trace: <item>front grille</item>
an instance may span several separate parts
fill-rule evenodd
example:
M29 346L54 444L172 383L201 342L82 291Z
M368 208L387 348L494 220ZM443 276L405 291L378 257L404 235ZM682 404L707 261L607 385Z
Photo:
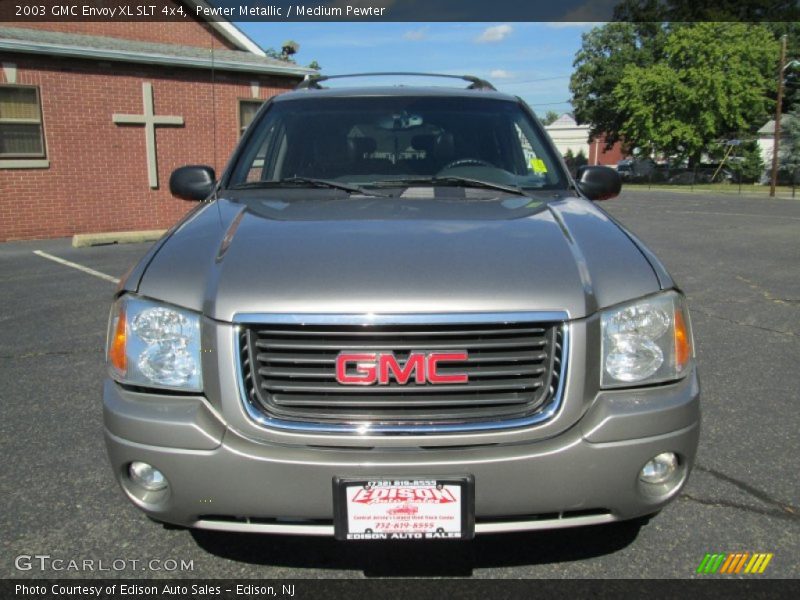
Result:
M478 423L522 420L542 411L555 400L562 369L563 330L560 323L515 323L408 325L246 325L240 328L239 347L245 398L257 412L272 421L328 425L355 424L378 424L391 427L438 426L469 426ZM414 379L402 386L392 374L388 385L348 386L336 381L336 357L342 351L357 353L392 352L402 366L412 352L468 352L468 361L459 363L442 362L438 370L441 375L467 373L469 382L450 384L415 384Z

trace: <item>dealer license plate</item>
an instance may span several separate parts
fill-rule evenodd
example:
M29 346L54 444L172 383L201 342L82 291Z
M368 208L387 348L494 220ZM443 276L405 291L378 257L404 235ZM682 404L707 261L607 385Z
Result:
M335 533L338 540L413 540L436 539L467 539L474 536L473 481L471 476L441 479L421 478L400 479L396 478L355 479L334 478Z

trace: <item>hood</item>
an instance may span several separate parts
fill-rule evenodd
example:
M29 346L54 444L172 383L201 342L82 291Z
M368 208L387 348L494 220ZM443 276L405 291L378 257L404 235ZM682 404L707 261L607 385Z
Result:
M625 232L589 201L571 197L535 199L515 196L472 199L461 190L461 198L439 197L438 188L425 199L412 187L413 197L389 198L307 198L285 201L260 195L216 201L191 216L167 239L148 266L138 288L141 294L199 311L217 320L232 321L237 313L381 313L566 311L570 318L579 318L616 303L657 291L660 287L652 267Z

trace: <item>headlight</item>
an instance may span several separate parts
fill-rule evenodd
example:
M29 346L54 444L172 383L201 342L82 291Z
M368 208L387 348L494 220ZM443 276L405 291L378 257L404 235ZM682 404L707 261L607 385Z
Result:
M676 292L670 291L604 311L601 316L602 338L602 354L601 387L618 387L647 384L678 379L688 373L693 357L693 347L690 323L683 296Z
M200 342L200 321L197 313L132 296L123 296L113 305L109 323L107 357L110 374L116 380L125 384L172 389L184 391L202 391L202 376Z

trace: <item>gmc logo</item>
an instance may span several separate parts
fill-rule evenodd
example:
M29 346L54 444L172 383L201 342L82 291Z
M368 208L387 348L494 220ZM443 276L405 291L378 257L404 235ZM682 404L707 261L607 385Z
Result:
M438 352L422 353L412 352L402 366L393 353L339 353L336 362L336 378L338 383L345 385L389 385L391 373L398 384L405 386L413 376L415 384L463 384L468 382L468 375L464 373L456 374L438 374L439 362L464 362L469 358L466 350L456 352Z

